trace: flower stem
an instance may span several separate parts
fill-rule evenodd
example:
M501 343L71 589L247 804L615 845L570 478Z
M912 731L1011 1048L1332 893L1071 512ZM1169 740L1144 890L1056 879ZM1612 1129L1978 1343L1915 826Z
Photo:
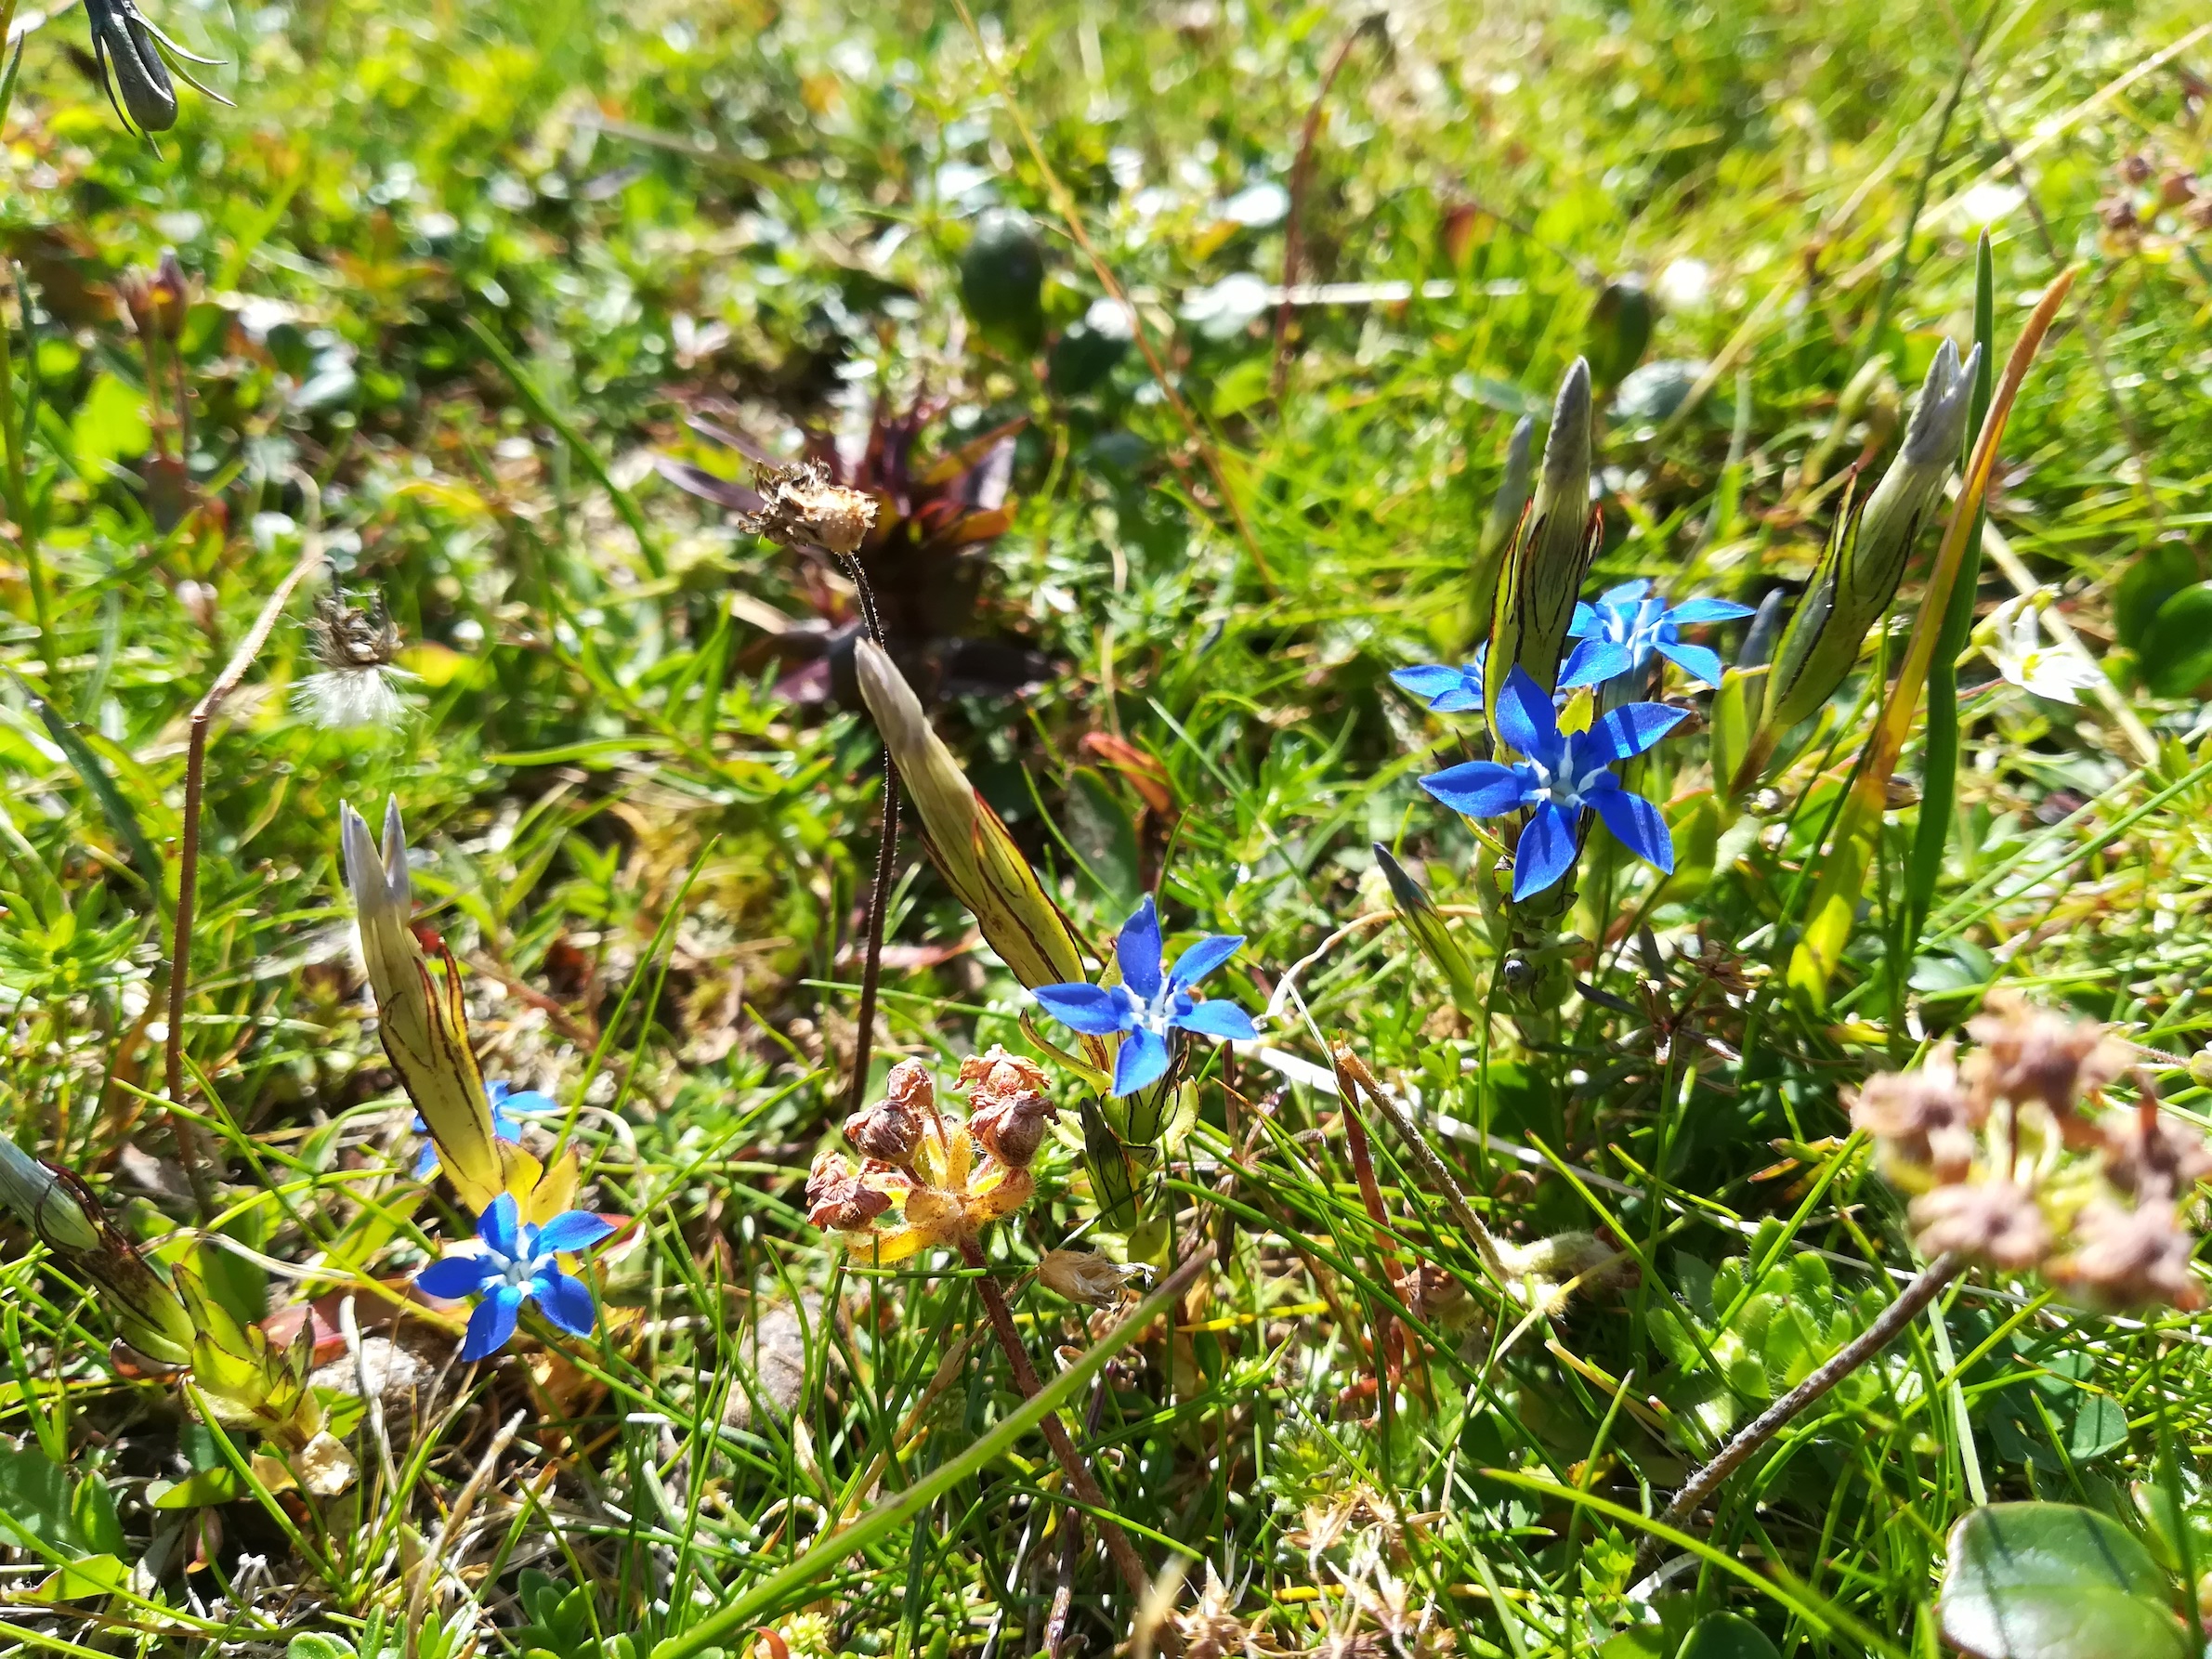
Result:
M852 1076L847 1097L847 1115L859 1111L863 1105L870 1063L885 916L896 875L899 800L899 780L897 766L886 746L883 756L883 800L877 861L869 910ZM864 630L873 644L888 651L873 594L857 555L842 561L860 597Z
M1047 1414L1038 1424L1063 1470L1074 1496L1095 1512L1101 1536L1131 1595L1142 1608L1152 1592L1151 1577L1122 1528L1111 1518L1106 1499L1056 1414ZM1005 1353L1015 1382L1025 1398L1034 1398L1041 1386L1014 1321L1012 1313L978 1243L969 1238L960 1246L964 1262L977 1274L976 1284L996 1335ZM1173 1632L1163 1626L1154 1640L1164 1652L1175 1652Z
M1861 1333L1734 1435L1715 1457L1695 1472L1658 1520L1658 1527L1678 1528L1754 1453L1797 1416L1879 1352L1910 1325L1968 1265L1964 1257L1948 1251L1928 1263L1890 1306ZM1655 1535L1648 1535L1638 1552L1630 1578L1640 1578L1655 1565L1663 1542Z

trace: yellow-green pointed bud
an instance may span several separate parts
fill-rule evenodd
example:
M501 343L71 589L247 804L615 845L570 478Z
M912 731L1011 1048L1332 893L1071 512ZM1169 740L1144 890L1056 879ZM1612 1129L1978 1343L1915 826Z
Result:
M441 1165L465 1208L480 1213L505 1189L505 1164L496 1141L491 1105L468 1039L462 987L450 958L442 985L433 976L411 927L412 899L404 830L396 801L388 803L381 850L362 816L347 805L342 808L342 842L347 882L355 902L361 949L376 1004L381 1042L438 1148Z
M1449 986L1455 1006L1463 1013L1478 1015L1483 1006L1481 987L1471 960L1418 881L1402 867L1381 843L1371 847L1378 865L1386 879L1400 918L1425 957L1442 973Z
M950 751L931 727L917 697L888 655L865 638L856 646L856 667L861 693L915 808L925 850L953 893L974 916L985 939L1026 987L1087 982L1080 945L1068 921L1051 898L1002 822L976 791Z
M1577 358L1559 387L1537 490L1506 560L1498 590L1485 677L1486 709L1492 716L1511 669L1518 662L1546 691L1554 687L1579 589L1595 549L1589 490L1592 450L1590 378L1588 363Z
M1963 364L1948 339L1936 353L1898 455L1863 506L1845 504L1807 591L1780 643L1770 681L1761 735L1769 747L1786 731L1818 710L1849 674L1871 630L1882 620L1897 592L1907 559L1958 460L1980 351L1978 345Z
M1534 417L1525 415L1514 425L1507 445L1503 475L1482 528L1472 567L1469 608L1472 637L1486 637L1493 620L1499 580L1508 547L1529 500L1531 490Z
M69 1269L92 1282L101 1292L100 1300L127 1342L149 1359L172 1366L186 1363L195 1327L175 1292L132 1242L112 1226L96 1197L75 1175L30 1156L9 1140L0 1136L0 1198Z
M1642 360L1650 341L1656 319L1656 307L1642 276L1630 274L1606 283L1593 307L1588 330L1587 358L1597 384L1609 387L1617 385Z

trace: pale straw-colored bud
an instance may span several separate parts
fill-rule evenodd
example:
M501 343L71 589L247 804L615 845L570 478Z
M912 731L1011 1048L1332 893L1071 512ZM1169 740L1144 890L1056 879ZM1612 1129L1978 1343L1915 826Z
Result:
M1064 1298L1099 1307L1111 1306L1119 1301L1132 1284L1148 1276L1149 1270L1140 1265L1121 1265L1098 1253L1056 1248L1047 1253L1039 1263L1038 1275L1041 1283Z

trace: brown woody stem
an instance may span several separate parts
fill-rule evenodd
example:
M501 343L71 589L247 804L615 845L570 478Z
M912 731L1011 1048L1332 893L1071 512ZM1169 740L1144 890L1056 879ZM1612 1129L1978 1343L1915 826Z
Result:
M881 972L881 960L885 917L896 875L900 784L897 767L886 747L883 757L883 802L877 861L869 910L854 1055L854 1067L847 1098L847 1114L857 1113L865 1103ZM879 647L888 650L874 596L857 555L842 561L859 595L866 635Z
M1065 1472L1072 1495L1093 1511L1108 1553L1140 1610L1145 1605L1153 1587L1149 1574L1121 1527L1112 1518L1105 1495L1078 1452L1058 1415L1047 1414L1038 1425ZM1036 1396L1041 1387L1006 1301L978 1243L970 1238L961 1245L963 1261L977 1274L975 1282L1000 1343L1006 1355L1016 1384L1026 1399ZM1171 1630L1162 1626L1154 1639L1163 1652L1176 1652L1180 1646Z
M1967 1266L1965 1258L1949 1251L1931 1261L1867 1329L1838 1352L1733 1437L1718 1455L1691 1477L1658 1520L1658 1526L1679 1529L1737 1468L1799 1414L1873 1357L1916 1319ZM1656 1563L1664 1540L1648 1534L1638 1552L1630 1578L1640 1578Z

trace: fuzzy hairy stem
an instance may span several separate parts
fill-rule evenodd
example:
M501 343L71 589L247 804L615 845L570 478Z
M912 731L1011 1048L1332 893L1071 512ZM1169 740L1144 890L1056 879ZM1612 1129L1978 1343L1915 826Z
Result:
M883 755L883 799L878 854L869 910L852 1076L846 1102L847 1115L858 1112L864 1104L871 1054L885 918L897 869L900 779L887 746ZM861 603L864 631L874 645L888 651L873 594L859 558L855 555L840 561L855 584Z
M1799 1414L1877 1354L1900 1334L1967 1268L1966 1259L1955 1252L1947 1252L1932 1260L1869 1326L1734 1435L1716 1457L1694 1473L1658 1520L1659 1526L1678 1529L1747 1459ZM1648 1534L1638 1552L1630 1578L1640 1578L1655 1565L1664 1542Z
M1123 1529L1111 1518L1106 1499L1057 1416L1047 1414L1038 1425L1066 1474L1072 1496L1096 1512L1094 1519L1107 1550L1133 1599L1141 1608L1152 1594L1152 1579ZM962 1243L962 1261L978 1274L975 1281L993 1327L1023 1397L1033 1398L1041 1387L1003 1295L992 1274L979 1244L972 1239ZM1174 1652L1173 1633L1163 1628L1155 1638L1163 1652Z

